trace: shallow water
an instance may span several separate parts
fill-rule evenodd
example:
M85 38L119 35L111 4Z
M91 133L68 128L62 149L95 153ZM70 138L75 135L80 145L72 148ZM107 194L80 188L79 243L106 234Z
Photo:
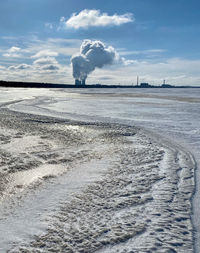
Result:
M2 99L1 103L3 107L8 107L9 109L28 113L53 116L62 118L86 121L117 123L140 126L162 135L174 142L179 143L192 153L195 157L198 167L200 163L200 123L199 119L200 105L200 89L108 89L86 89L82 90L74 89L42 90L32 89L15 89L11 90L1 89ZM196 192L193 203L194 209L194 215L193 219L195 227L198 231L196 235L196 241L197 253L200 246L198 243L200 240L200 220L199 222L200 210L199 191L200 173L197 168L196 175Z

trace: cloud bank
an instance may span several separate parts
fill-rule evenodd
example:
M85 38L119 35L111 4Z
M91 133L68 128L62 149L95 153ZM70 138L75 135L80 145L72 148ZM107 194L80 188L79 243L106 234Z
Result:
M70 56L80 51L81 40L57 38L49 38L46 40L41 40L36 37L10 37L3 37L2 40L4 40L8 46L7 49L0 47L0 79L2 80L25 81L36 82L69 83L74 83L73 77L71 73L72 69L70 63ZM200 59L195 60L180 58L167 58L162 56L158 56L154 58L149 58L147 53L162 53L163 49L147 49L143 51L127 51L126 48L118 48L115 52L117 51L117 56L111 65L104 65L104 68L96 68L94 72L90 73L86 83L91 84L98 83L109 84L136 84L136 80L138 75L140 76L140 82L148 82L155 85L160 85L166 78L166 82L177 85L200 85ZM18 47L20 41L24 41L23 46ZM9 57L3 55L10 53ZM134 54L134 59L130 56ZM123 56L127 57L126 60Z
M126 13L122 15L119 15L115 14L111 16L110 16L106 13L102 13L98 10L90 10L86 9L78 13L73 13L71 17L67 20L66 21L64 17L62 17L60 21L64 26L64 27L68 27L76 29L82 28L97 27L113 26L117 26L134 21L134 18L132 13Z

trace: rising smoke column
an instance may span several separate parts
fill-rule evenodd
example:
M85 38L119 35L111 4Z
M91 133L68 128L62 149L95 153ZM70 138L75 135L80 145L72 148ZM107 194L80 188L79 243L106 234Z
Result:
M90 73L96 69L94 68L101 68L105 65L109 65L115 63L113 62L119 58L119 57L117 53L114 48L110 46L106 47L104 43L100 41L98 41L84 40L81 45L80 49L80 53L73 56L72 56L71 60L73 69L73 77L76 79L81 80L81 81L86 79L89 73Z

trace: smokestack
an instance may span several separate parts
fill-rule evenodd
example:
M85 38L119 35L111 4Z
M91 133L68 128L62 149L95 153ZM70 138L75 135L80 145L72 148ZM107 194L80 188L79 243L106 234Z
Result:
M137 87L139 84L139 76L137 76Z
M79 85L80 86L81 85L81 81L77 79L75 79L75 85Z
M110 47L106 47L103 42L99 41L84 40L81 45L80 49L80 53L73 56L72 56L71 60L73 69L73 77L77 80L81 80L81 84L84 85L88 75L89 74L95 70L95 68L101 68L105 66L105 65L109 65L113 64L116 59L119 59L119 56L113 47L109 46ZM75 81L76 85L78 84L78 81Z

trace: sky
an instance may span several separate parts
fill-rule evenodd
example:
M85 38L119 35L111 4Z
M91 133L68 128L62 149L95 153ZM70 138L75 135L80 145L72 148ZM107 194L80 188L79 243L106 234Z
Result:
M0 0L0 80L28 81L62 83L75 83L72 74L71 56L80 53L80 46L84 40L100 41L107 47L113 47L119 60L106 65L101 68L97 68L89 74L87 80L88 84L100 83L105 84L124 84L129 85L136 84L137 76L141 82L147 82L154 85L161 85L164 79L169 83L175 85L200 85L200 21L199 14L200 0L91 0Z

